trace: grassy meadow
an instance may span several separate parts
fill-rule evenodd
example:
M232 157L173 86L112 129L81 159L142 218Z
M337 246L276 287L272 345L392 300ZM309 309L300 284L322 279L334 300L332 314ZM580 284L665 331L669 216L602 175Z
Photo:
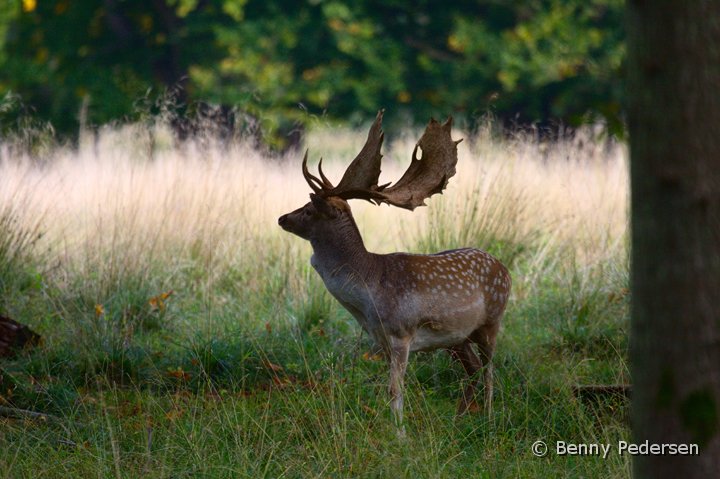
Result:
M301 154L273 158L240 141L221 143L208 136L179 146L163 126L113 126L82 136L76 148L47 144L30 152L0 143L0 312L30 326L45 338L42 345L11 360L0 360L0 406L42 412L42 417L0 417L0 477L614 477L630 475L628 457L561 457L552 453L553 442L610 443L629 438L627 402L615 396L588 403L574 397L574 385L627 383L628 281L627 209L629 200L625 146L594 140L590 130L548 143L528 133L503 138L488 128L465 136L460 146L458 172L445 192L413 212L353 200L352 209L369 250L431 252L463 246L479 247L502 259L512 272L513 290L495 355L494 413L453 417L464 377L445 352L412 355L406 381L406 439L396 437L389 409L387 365L367 354L369 342L351 316L330 297L309 263L310 245L278 228L277 217L307 202L309 190L300 173ZM311 133L306 141L313 167L322 154L328 176L336 180L364 142L365 133L324 128ZM408 162L419 131L392 138L386 143L382 181L397 180ZM530 446L537 440L547 441L552 450L545 458L534 457Z

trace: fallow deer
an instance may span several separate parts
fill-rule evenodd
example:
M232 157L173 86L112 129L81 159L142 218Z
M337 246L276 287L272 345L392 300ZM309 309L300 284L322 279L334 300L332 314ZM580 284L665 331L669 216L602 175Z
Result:
M309 204L279 218L278 222L283 229L309 241L313 249L311 264L319 274L329 292L348 310L383 351L390 362L390 381L391 407L397 424L402 425L403 403L403 382L410 351L446 348L463 366L470 379L458 405L458 415L478 408L474 398L478 379L474 375L483 368L485 410L491 413L493 388L492 358L502 315L505 309L511 285L510 275L503 264L486 252L472 248L457 249L428 255L407 253L375 254L367 251L346 200L363 199L378 204L384 203L411 210L424 205L424 200L444 189L456 170L458 141L451 140L452 117L442 124L432 119L415 147L410 166L395 185L378 185L384 135L381 127L383 112L381 110L371 128L365 145L347 169L337 186L333 185L322 171L322 158L318 167L320 179L307 171L307 151L302 163L302 172L312 191ZM480 358L472 349L477 344ZM423 152L421 158L417 158L418 148Z

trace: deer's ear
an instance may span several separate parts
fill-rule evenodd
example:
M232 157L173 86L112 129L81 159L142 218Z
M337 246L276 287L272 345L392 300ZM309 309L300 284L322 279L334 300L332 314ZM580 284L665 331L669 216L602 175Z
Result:
M339 212L332 204L323 198L315 194L311 193L310 198L312 203L318 212L324 216L331 219L338 217Z

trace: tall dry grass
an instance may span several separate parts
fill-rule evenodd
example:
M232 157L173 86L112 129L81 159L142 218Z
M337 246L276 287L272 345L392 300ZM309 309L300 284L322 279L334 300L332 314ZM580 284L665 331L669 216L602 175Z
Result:
M82 312L66 312L65 316L91 315L93 304L142 302L142 298L161 290L201 290L210 309L243 300L248 304L241 316L258 318L251 305L272 317L288 317L286 303L316 302L317 280L307 266L310 254L309 244L278 229L277 217L306 203L309 190L300 173L298 154L271 158L240 142L223 143L207 138L177 146L167 128L134 125L101 129L96 135L83 134L78 148L56 147L39 156L5 156L0 166L0 203L16 212L18 227L39 229L43 235L34 247L43 253L42 276L66 294L57 306L62 309L69 298ZM455 130L454 137L465 137L459 148L458 172L443 195L436 195L415 212L353 201L354 214L369 250L380 252L403 250L426 252L464 246L483 247L510 264L523 263L515 270L514 293L519 297L532 293L547 275L573 275L586 285L595 281L596 264L608 265L624 276L628 190L626 156L623 145L594 141L589 130L556 142L542 142L526 134L499 138L487 128L472 136ZM364 141L364 132L325 129L312 133L306 141L312 161L324 156L329 177L337 179ZM397 180L406 166L419 132L405 133L386 145L381 182ZM198 326L188 322L186 330Z
M0 165L0 201L5 205L16 205L27 225L43 217L44 242L64 264L77 266L102 254L119 254L126 262L143 261L148 255L160 259L194 250L206 255L212 268L249 253L262 254L269 241L283 241L275 222L278 216L305 203L309 190L299 171L299 155L277 158L266 157L245 144L191 143L175 146L166 130L155 131L153 142L141 126L102 130L94 141L86 138L78 149L57 148L41 161L26 156L7 159ZM369 248L384 251L410 247L435 224L432 216L442 214L443 227L455 229L460 241L470 230L494 229L501 235L521 238L541 234L548 243L576 248L588 262L615 251L625 234L628 190L626 156L622 145L594 142L583 132L559 142L539 142L521 134L511 139L496 139L485 130L473 138L456 131L453 136L467 138L459 147L458 172L443 195L428 200L429 207L410 212L384 206L375 208L363 202L352 202L355 214ZM328 174L337 179L364 141L363 133L319 131L307 138L312 161L324 155ZM417 135L407 134L386 147L381 182L397 179L408 163Z

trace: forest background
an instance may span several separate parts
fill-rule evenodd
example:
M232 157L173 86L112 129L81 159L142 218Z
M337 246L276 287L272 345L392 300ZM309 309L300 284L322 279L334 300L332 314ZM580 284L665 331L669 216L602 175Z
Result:
M234 131L253 132L267 145L279 150L296 145L308 125L318 117L331 124L343 123L355 126L373 116L380 106L387 108L386 126L422 125L428 117L452 114L472 131L488 113L506 126L575 127L585 123L603 124L611 135L623 136L622 81L625 56L622 0L528 0L517 2L494 0L443 2L361 1L215 0L21 0L0 5L0 94L5 98L0 116L0 133L26 126L30 118L50 123L53 133L66 137L77 136L80 126L102 125L112 121L134 121L161 112L181 119L198 114L219 118Z

